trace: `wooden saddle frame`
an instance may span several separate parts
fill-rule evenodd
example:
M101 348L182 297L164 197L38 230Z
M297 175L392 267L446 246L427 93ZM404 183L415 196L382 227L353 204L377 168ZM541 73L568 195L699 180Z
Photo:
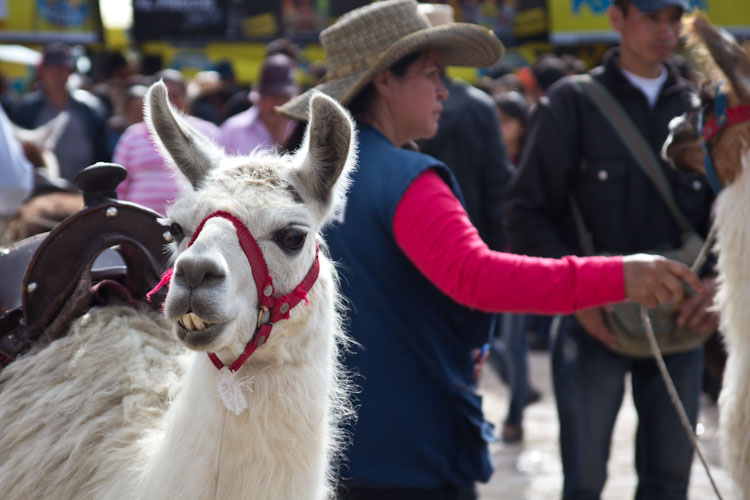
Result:
M83 193L84 208L61 222L51 231L22 240L0 253L0 370L33 346L50 342L64 335L71 321L85 313L93 304L106 302L113 295L135 306L160 308L166 292L155 295L150 303L145 301L145 294L158 283L165 264L164 245L172 240L169 228L160 223L161 214L139 205L117 200L115 188L126 176L126 170L119 165L99 163L84 169L74 180Z

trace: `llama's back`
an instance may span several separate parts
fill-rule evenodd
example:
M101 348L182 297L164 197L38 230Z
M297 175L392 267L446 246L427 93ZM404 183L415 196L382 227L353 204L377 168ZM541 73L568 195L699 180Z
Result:
M0 420L4 428L0 436L0 490L6 500L37 498L72 499L127 498L132 489L143 461L144 443L156 432L185 368L187 358L185 348L176 341L159 313L122 306L107 306L94 309L73 324L68 336L12 363L0 375Z

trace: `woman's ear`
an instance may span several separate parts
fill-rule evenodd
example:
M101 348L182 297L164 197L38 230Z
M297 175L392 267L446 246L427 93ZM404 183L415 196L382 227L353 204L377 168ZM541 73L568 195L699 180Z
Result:
M388 69L386 69L377 74L374 78L372 82L377 94L387 97L392 93L392 86L395 81L395 77L392 72Z

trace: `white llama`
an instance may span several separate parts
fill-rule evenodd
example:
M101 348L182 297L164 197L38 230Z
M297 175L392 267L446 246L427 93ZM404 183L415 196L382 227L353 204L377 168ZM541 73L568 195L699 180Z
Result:
M69 335L10 364L0 375L0 488L2 499L324 499L333 495L331 463L341 444L338 422L349 411L345 381L338 362L338 349L345 340L340 327L336 276L318 231L342 204L356 148L351 118L337 103L322 94L314 97L306 140L298 153L281 157L259 153L246 157L229 157L199 134L168 104L166 86L157 82L146 97L146 118L155 140L194 187L168 210L174 234L174 270L162 315L115 304L91 310L71 327Z
M727 108L730 122L706 142L712 164L723 187L714 205L714 222L717 232L715 248L718 254L718 290L714 303L720 314L720 328L728 354L719 401L720 433L723 461L745 498L750 498L750 392L747 388L750 377L750 338L747 334L750 329L750 226L747 219L750 214L750 103L750 54L728 37L721 34L702 17L696 16L686 24L694 45L708 49L707 56L717 65L711 69L711 80L705 83L703 93L704 106L714 102L717 81L724 81L720 91L727 93ZM705 172L697 111L693 111L671 123L671 134L663 149L677 167ZM715 116L715 103L706 111L703 121L710 127L714 125L709 120ZM744 106L746 115L743 120L734 122L733 116Z

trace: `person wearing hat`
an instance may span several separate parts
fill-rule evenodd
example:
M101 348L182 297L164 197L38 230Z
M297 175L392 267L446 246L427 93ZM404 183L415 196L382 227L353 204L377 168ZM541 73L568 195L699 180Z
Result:
M512 251L549 257L584 253L584 243L575 225L582 221L593 242L593 251L612 254L680 249L683 230L669 211L650 178L575 77L563 77L538 104L529 128L518 171L506 195L505 224ZM564 476L563 499L599 498L607 478L607 465L612 433L629 377L639 421L635 442L635 465L639 478L635 498L686 499L693 451L653 359L622 350L626 337L617 337L607 309L591 308L563 318L552 346L553 379L560 426L560 446ZM672 119L691 109L695 91L668 61L678 43L682 16L688 8L687 0L615 0L608 10L609 21L620 36L620 45L605 54L602 65L588 72L622 106L658 159ZM662 161L660 168L673 193L678 208L691 226L705 237L710 224L710 209L713 197L703 175L681 173ZM663 356L693 427L697 420L702 374L702 349L692 342ZM676 306L675 324L688 326L698 339L717 329L717 317L710 311L714 288L711 275L704 275L702 290ZM575 217L571 199L575 201L580 217Z
M37 75L41 90L23 96L11 114L13 121L22 128L33 129L46 123L62 111L68 111L69 119L61 135L54 148L62 178L71 181L80 170L98 161L109 161L111 152L108 146L106 122L106 114L100 101L93 95L81 89L70 91L67 86L68 79L75 69L74 57L69 46L58 41L45 46L40 64L37 68Z
M313 92L325 92L350 109L357 121L358 160L346 205L337 221L328 228L326 238L333 260L339 263L341 290L349 307L346 323L355 342L344 361L355 376L357 418L348 423L350 441L339 469L339 499L475 499L475 481L486 481L494 471L487 443L494 439L492 426L484 420L474 374L474 349L488 342L492 319L485 313L506 310L551 312L566 311L628 298L652 304L668 300L681 290L681 277L698 284L684 265L653 256L535 259L492 251L479 237L461 203L461 193L449 169L439 160L403 147L435 133L446 93L440 77L445 65L490 66L502 56L503 46L490 30L474 25L453 23L432 27L414 0L392 0L374 3L346 13L319 35L329 69L323 82L278 108L285 116L305 121Z
M296 65L292 59L285 54L277 53L266 58L262 65L259 79L249 97L253 104L250 108L227 119L221 126L220 142L229 154L248 154L256 148L274 150L286 140L292 125L292 121L276 113L275 108L287 102L299 93L295 72Z

